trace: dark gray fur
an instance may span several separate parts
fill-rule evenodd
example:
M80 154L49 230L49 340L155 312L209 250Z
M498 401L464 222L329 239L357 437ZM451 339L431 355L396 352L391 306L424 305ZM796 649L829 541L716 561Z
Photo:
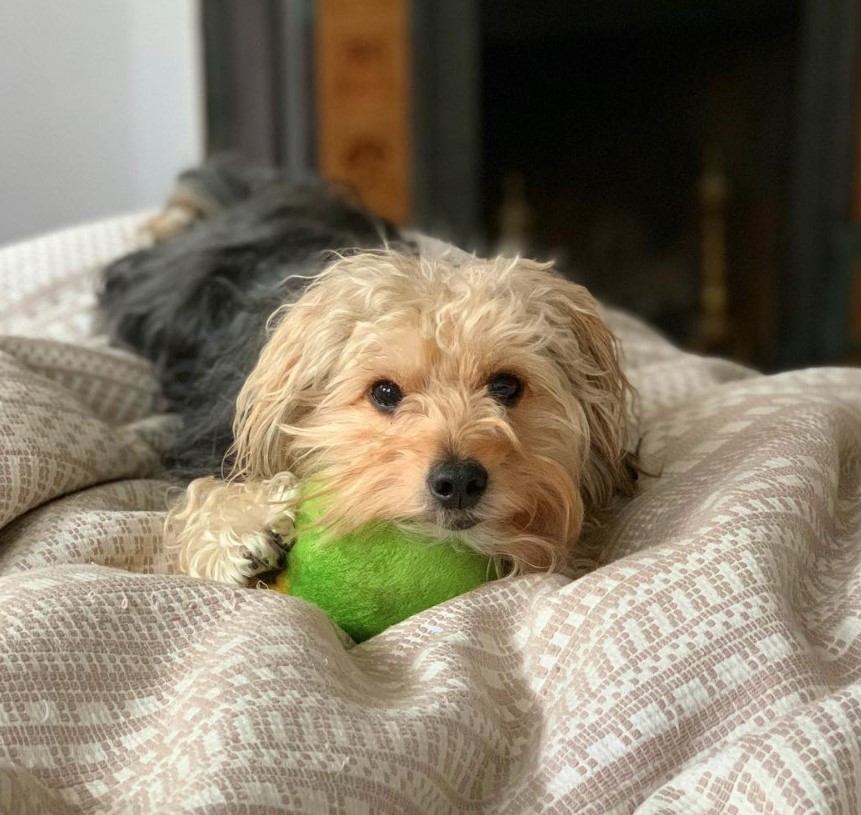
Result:
M278 306L296 299L307 284L331 259L331 252L378 248L402 242L398 231L316 179L298 180L224 161L213 161L181 175L181 181L211 215L175 237L119 259L106 269L99 302L112 341L141 354L154 363L170 410L179 414L183 426L165 463L178 475L185 478L222 474L224 458L233 440L232 427L237 394L256 362L265 339L266 321Z

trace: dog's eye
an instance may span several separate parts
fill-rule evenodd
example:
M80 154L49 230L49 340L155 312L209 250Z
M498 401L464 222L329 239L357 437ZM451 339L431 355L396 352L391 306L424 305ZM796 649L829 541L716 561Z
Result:
M489 395L496 401L502 405L509 407L515 404L522 394L523 388L523 382L516 376L509 373L498 373L491 377L487 385Z
M388 380L379 380L371 386L369 394L371 402L380 410L384 412L391 412L403 398L403 393L400 388L395 382Z

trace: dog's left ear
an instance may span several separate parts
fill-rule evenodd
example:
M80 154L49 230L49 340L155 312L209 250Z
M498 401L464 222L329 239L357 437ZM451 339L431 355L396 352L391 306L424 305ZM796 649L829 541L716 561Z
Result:
M554 325L548 347L566 376L585 416L589 437L589 447L584 464L581 487L587 508L599 508L615 493L631 494L637 472L633 456L628 450L627 407L634 393L621 368L617 340L600 315L597 302L585 288L559 277L552 288L546 293L547 319Z
M337 289L337 280L324 272L296 303L275 313L271 319L274 328L255 366L238 395L234 425L234 443L230 453L232 460L232 476L247 481L266 480L293 468L293 448L303 420L324 397L344 344L352 329L353 319L346 309L334 310L332 306Z

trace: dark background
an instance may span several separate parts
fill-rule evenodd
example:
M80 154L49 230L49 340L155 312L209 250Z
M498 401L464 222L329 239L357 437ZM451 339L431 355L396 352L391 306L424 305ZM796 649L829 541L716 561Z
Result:
M856 208L859 50L859 0L603 0L414 0L409 4L412 99L412 223L482 252L513 251L555 260L565 273L589 285L601 298L641 315L690 349L726 355L767 370L827 363L853 363L857 358L861 321L853 318L861 214ZM315 128L315 2L282 0L204 0L209 149L237 151L260 161L313 172L318 162ZM723 322L717 331L708 321L702 295L710 257L722 271ZM707 222L725 237L717 256L703 244Z

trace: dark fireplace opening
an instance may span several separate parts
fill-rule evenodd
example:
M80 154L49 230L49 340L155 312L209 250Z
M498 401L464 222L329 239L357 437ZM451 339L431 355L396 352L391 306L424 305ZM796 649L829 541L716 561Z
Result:
M767 368L773 361L778 334L780 284L790 207L794 109L799 58L800 4L786 0L751 2L619 2L601 4L560 1L488 0L481 5L481 214L485 234L496 249L555 258L569 275L591 287L604 300L641 315L684 345L726 354Z

